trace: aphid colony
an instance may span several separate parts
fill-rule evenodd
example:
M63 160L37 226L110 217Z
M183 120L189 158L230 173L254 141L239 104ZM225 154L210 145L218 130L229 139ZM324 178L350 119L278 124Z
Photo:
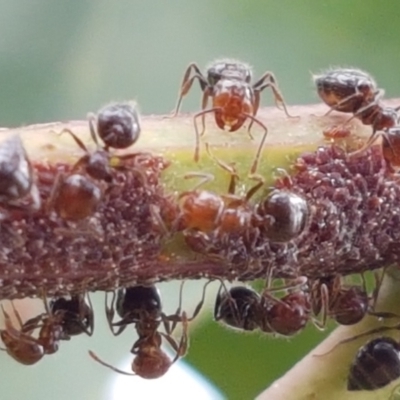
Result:
M250 170L254 185L243 195L236 194L239 175L234 167L213 156L207 143L207 152L211 159L229 175L228 189L220 193L197 188L176 195L160 194L159 187L151 191L146 167L155 168L155 157L138 152L121 155L115 152L119 149L126 149L138 141L141 130L138 113L134 105L127 103L110 104L88 118L90 134L96 148L91 151L72 130L64 130L84 153L71 168L58 170L46 194L39 190L40 182L18 136L9 138L0 145L0 210L3 221L25 213L32 215L39 212L75 225L76 231L72 232L65 227L55 229L57 235L93 236L92 240L101 240L110 225L125 229L116 218L105 227L91 226L84 223L93 217L106 199L113 195L117 200L127 176L138 182L134 189L147 195L137 208L145 209L148 219L142 224L163 232L154 236L152 230L142 243L154 243L154 251L150 255L132 239L125 248L115 239L111 247L122 249L118 255L128 268L139 263L129 251L134 247L142 258L160 257L162 240L176 234L184 238L186 244L197 256L226 265L228 277L231 265L240 266L241 280L245 280L246 272L258 276L254 269L268 270L265 288L259 293L247 286L228 287L222 282L215 302L214 319L233 328L248 331L259 330L268 334L290 336L299 332L310 322L320 329L325 329L328 317L343 325L356 324L366 315L382 316L374 312L375 295L380 287L377 280L374 295L369 294L362 274L363 262L356 251L348 256L358 268L362 283L358 285L346 283L344 274L329 270L331 260L325 259L327 273L319 277L309 276L300 269L290 268L300 256L297 248L312 241L323 246L337 226L335 221L322 218L330 213L321 210L332 202L345 209L345 201L355 187L365 198L369 197L368 189L354 159L366 151L375 156L371 146L377 137L382 136L381 152L386 163L385 175L391 173L400 163L397 147L400 136L398 108L384 107L381 102L383 92L367 73L353 69L334 69L315 77L318 94L332 110L349 113L363 123L372 126L372 134L364 147L348 155L338 148L320 148L316 153L304 156L295 166L297 174L293 179L287 175L276 181L273 189L266 191L263 176L255 175L267 136L267 128L257 115L262 91L268 87L272 90L276 104L291 118L273 73L267 72L253 84L250 66L237 61L223 60L210 64L205 77L196 64L190 64L184 75L174 116L178 114L183 99L197 79L203 94L201 111L194 115L195 147L193 160L198 161L200 154L200 138L205 132L205 115L213 113L218 128L236 132L248 121L248 135L254 122L264 130ZM118 372L150 379L164 375L174 362L185 355L188 347L188 325L199 312L206 292L191 318L182 309L182 290L178 310L172 315L163 314L160 294L154 285L145 286L137 285L113 291L110 305L106 296L106 314L109 327L116 337L132 324L138 336L131 349L133 356L132 373L119 370L101 359L93 352L88 352L95 361ZM24 322L14 308L17 327L3 307L5 326L0 332L7 353L17 361L26 365L34 364L47 355L56 352L61 341L83 333L91 336L94 328L94 315L89 295L81 294L68 297L55 297L50 301L43 295L45 312ZM399 345L390 338L378 338L368 343L360 349L350 369L348 390L370 390L381 387L400 376ZM274 286L277 260L289 267L280 274L285 278L280 286ZM312 239L304 238L307 230L326 233L326 237ZM323 175L318 168L332 161L336 170ZM124 221L137 217L140 225L141 216L126 208L123 215ZM168 343L176 353L172 360L162 349L163 342ZM310 206L310 200L319 196L324 199L320 208ZM304 190L311 175L316 183L310 192ZM314 259L324 260L325 250L316 249ZM179 341L172 336L177 326L182 327ZM88 281L82 288L82 294L91 289ZM371 260L364 260L366 264L378 257L371 251ZM370 210L378 208L371 197ZM119 210L116 205L109 213L118 214ZM230 279L236 278L238 273L232 273ZM115 264L109 263L113 274ZM374 166L381 171L381 163ZM317 226L315 220L325 222ZM115 254L107 256L114 261ZM114 281L124 277L123 272ZM115 322L115 313L121 318ZM209 98L213 104L208 108Z

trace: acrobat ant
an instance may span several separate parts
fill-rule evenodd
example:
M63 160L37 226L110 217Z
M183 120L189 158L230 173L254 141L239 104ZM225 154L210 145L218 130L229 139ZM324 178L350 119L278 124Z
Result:
M33 207L37 209L40 207L40 198L38 189L35 183L34 172L30 161L20 138L18 135L14 135L2 142L0 146L0 202L12 203L30 194L33 201Z
M86 154L79 159L72 169L72 174L82 168L91 177L98 180L103 180L107 182L111 182L113 177L112 168L119 168L123 165L123 161L135 158L139 154L116 155L114 156L109 153L109 148L123 149L129 147L137 141L140 135L140 130L139 117L137 111L131 104L121 103L107 105L96 115L89 113L88 118L91 137L96 146L96 150L91 152L87 148L83 142L69 129L64 129L61 133L69 133L77 144ZM106 145L102 148L98 141L97 136L101 138ZM95 128L95 120L97 123Z
M191 63L187 68L183 78L175 111L172 116L176 116L179 112L183 97L189 92L194 81L198 80L203 93L202 100L202 110L194 115L195 137L195 148L194 159L196 163L199 159L200 139L205 130L205 114L213 113L218 127L223 130L227 127L231 133L241 128L246 120L251 121L248 127L248 133L251 139L253 138L250 132L251 126L255 122L263 129L264 133L251 168L251 173L255 173L268 131L267 127L256 117L259 108L261 92L268 87L272 90L276 104L282 107L287 116L291 118L273 73L265 72L259 80L251 85L252 73L250 66L240 61L224 59L213 62L207 69L206 77L202 73L196 63ZM201 116L202 129L199 133L197 120ZM212 107L207 109L210 96L212 100Z
M310 318L311 307L308 294L301 287L307 282L302 276L289 284L276 288L266 288L261 295L251 288L242 286L234 287L221 293L222 284L216 299L214 311L214 319L223 321L227 325L239 329L252 331L258 328L263 332L279 334L283 336L291 336L302 330L306 325ZM289 288L290 292L281 298L277 298L271 295L271 291L276 291ZM294 288L300 288L296 290Z
M102 190L89 178L83 175L77 174L73 174L66 177L60 173L57 177L55 182L47 204L48 209L53 208L61 218L72 221L79 221L93 215L102 198Z
M92 307L89 298L89 304L86 303L83 295L71 296L71 299L59 298L50 303L50 308L45 298L45 304L46 312L23 323L20 316L13 303L12 306L20 328L14 327L11 321L11 318L2 306L5 323L5 329L0 330L0 335L8 354L17 361L25 365L31 365L36 363L46 354L54 354L58 349L60 340L70 340L71 336L85 333L91 336L93 332L93 322L94 320ZM37 338L33 336L33 332L40 327L39 333Z
M89 355L97 362L119 373L127 375L137 375L146 379L155 379L164 375L177 360L185 355L188 347L188 322L195 318L203 304L205 293L205 285L202 300L196 308L192 318L188 318L184 311L180 312L182 297L182 285L181 288L179 306L175 314L167 317L162 311L162 306L159 291L154 285L148 286L139 285L118 290L117 295L113 292L111 306L108 306L106 296L106 316L111 331L116 336L123 332L128 324L134 324L139 337L132 346L131 353L135 356L132 363L132 373L122 371L103 361L93 352L89 350ZM171 360L161 347L164 338L176 353L175 357ZM179 321L182 325L182 334L178 343L171 335ZM115 310L121 318L121 321L113 322ZM166 333L157 331L162 323L164 326Z

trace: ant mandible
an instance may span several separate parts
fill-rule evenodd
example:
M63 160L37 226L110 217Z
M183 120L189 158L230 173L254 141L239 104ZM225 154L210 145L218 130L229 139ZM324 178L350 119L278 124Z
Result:
M286 104L280 91L273 72L265 72L259 80L251 85L252 73L250 66L240 61L227 59L214 61L207 69L207 78L202 73L196 63L191 63L187 68L184 75L174 115L175 117L179 112L183 97L189 92L195 79L199 81L200 87L203 93L202 100L202 110L194 115L195 137L195 148L194 159L196 163L199 159L200 139L205 130L205 114L214 113L216 125L223 130L228 127L230 132L236 131L242 127L245 121L249 119L248 133L251 139L253 138L250 132L251 126L255 122L263 129L264 133L251 168L251 173L255 173L268 131L267 127L256 117L260 103L260 95L263 90L269 87L273 93L275 101L278 107L282 107L287 116L291 117L287 110ZM200 133L196 120L201 117L202 128ZM212 108L207 108L210 96L212 100Z
M128 324L134 324L139 337L132 346L131 353L135 356L132 362L132 373L122 371L103 361L93 352L89 350L89 355L97 362L119 373L127 375L137 375L145 379L155 379L164 375L177 360L185 355L189 344L188 335L188 322L194 319L200 310L204 301L207 283L204 288L202 301L197 306L192 317L188 318L185 312L180 310L182 299L182 286L181 286L179 306L175 314L167 317L162 311L162 306L159 291L154 285L148 286L139 285L118 290L117 295L113 292L111 306L108 306L106 297L106 316L111 331L116 336L123 332ZM167 341L176 353L172 361L161 347L163 339ZM179 321L182 325L181 341L177 342L171 335ZM113 322L115 310L121 318L121 321ZM157 331L162 323L164 325L165 333Z
M19 314L12 301L13 310L19 324L19 328L15 328L8 313L2 308L5 321L5 329L0 331L0 335L8 354L17 361L25 365L31 365L36 363L46 354L54 354L58 349L60 340L70 340L71 336L77 335L83 333L91 336L93 332L94 322L93 310L89 297L89 303L86 303L83 295L74 295L69 299L59 298L51 302L49 306L45 296L44 299L46 312L23 323ZM40 327L38 338L32 337L33 331Z

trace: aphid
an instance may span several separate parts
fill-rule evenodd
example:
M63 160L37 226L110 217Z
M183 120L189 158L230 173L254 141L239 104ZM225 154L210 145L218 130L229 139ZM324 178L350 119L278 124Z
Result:
M102 197L102 191L91 179L86 176L78 174L73 174L66 177L65 178L61 173L57 178L48 202L48 208L53 208L61 218L72 221L79 221L93 215Z
M265 199L260 201L256 207L256 213L260 219L259 225L262 232L267 238L273 242L287 242L296 238L302 233L310 216L310 211L306 200L300 196L287 190L274 189Z
M276 104L282 107L287 116L290 117L285 103L274 76L271 72L265 72L259 80L251 85L252 75L251 68L243 62L232 60L219 60L212 63L207 69L206 77L202 74L199 68L195 63L191 63L186 69L182 83L174 115L178 114L183 97L188 93L195 79L199 81L200 87L203 93L202 102L202 110L194 116L194 122L196 139L194 159L197 163L199 159L199 141L205 130L205 114L213 113L218 127L223 130L227 127L231 133L241 128L246 120L251 120L247 131L252 139L250 132L251 125L255 122L263 129L264 133L251 168L251 174L256 171L261 153L268 133L267 127L256 117L260 103L260 95L263 90L268 87L272 90ZM200 132L196 120L201 117L202 128ZM212 106L208 109L208 101L211 96Z
M34 180L34 175L32 166L21 140L19 136L15 135L2 142L0 146L0 201L7 203L20 199L30 194L33 200L35 209L40 207L40 198L38 190Z
M108 182L112 182L112 169L124 167L124 161L137 157L139 153L114 156L109 152L109 148L126 148L133 144L138 140L140 133L140 128L138 115L136 110L130 104L112 104L105 107L98 113L97 117L93 114L89 114L89 124L91 137L96 146L96 150L91 152L87 148L83 142L69 129L65 129L61 132L69 133L77 144L86 154L77 161L71 172L75 172L82 168L92 178ZM105 146L101 147L96 136L98 136L104 141ZM95 121L97 121L97 130L95 127Z
M347 380L347 390L352 391L368 390L370 391L382 388L400 377L400 344L390 337L381 337L372 340L361 347L358 351L351 365Z
M377 137L381 136L382 140L381 147L383 156L389 168L393 171L400 166L400 127L395 127L378 133Z
M91 336L93 332L94 317L91 303L87 304L83 296L72 296L71 299L59 298L51 303L50 308L45 300L46 312L23 323L19 314L12 303L13 308L19 324L20 328L15 328L12 324L10 317L3 308L3 313L5 320L5 329L1 330L0 334L6 349L7 353L17 361L26 365L31 365L37 362L46 354L54 354L58 349L60 340L69 340L71 336L85 333ZM33 337L33 332L39 328L39 332L37 337Z
M188 322L196 316L200 309L204 299L205 292L203 292L203 300L198 306L192 318L187 318L186 313L180 311L180 306L175 314L167 317L162 311L161 299L156 286L142 286L139 285L119 290L115 302L115 291L109 308L106 297L106 313L109 326L114 335L118 335L125 329L128 324L134 324L139 337L132 346L131 352L134 356L132 367L133 374L118 369L100 359L93 352L89 351L90 356L99 363L115 371L127 375L137 375L146 379L155 379L164 375L177 360L185 355L188 347ZM175 357L171 360L161 347L164 338L176 353ZM182 333L179 343L171 335L178 321L182 323ZM113 322L115 310L121 318L121 321ZM166 333L157 331L162 323L165 327ZM182 299L182 291L181 289L180 304Z

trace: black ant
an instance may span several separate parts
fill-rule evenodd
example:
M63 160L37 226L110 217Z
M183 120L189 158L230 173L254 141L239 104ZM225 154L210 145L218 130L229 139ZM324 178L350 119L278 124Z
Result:
M55 353L58 349L60 340L70 340L71 336L77 335L83 333L91 336L93 332L94 322L93 310L89 297L89 303L86 303L83 295L76 295L69 299L59 298L51 302L49 306L45 298L45 304L46 312L23 323L20 316L13 303L12 304L13 310L19 325L19 329L13 326L10 315L2 307L5 323L5 329L0 330L0 336L6 348L6 352L17 361L25 365L32 365L39 361L44 355ZM33 331L40 328L39 333L37 338L33 336Z
M227 126L231 133L241 128L246 120L251 120L248 129L248 133L251 139L253 138L250 132L251 126L255 122L263 129L264 133L251 168L251 173L255 173L268 131L267 127L256 117L259 108L261 92L268 87L272 90L276 104L282 107L288 118L290 116L274 75L270 72L265 72L259 80L251 85L252 73L250 66L242 62L234 60L216 60L207 69L207 77L202 74L197 64L191 63L186 69L182 83L175 111L173 117L178 114L183 97L188 93L195 79L199 81L200 87L203 93L202 102L202 110L194 115L194 121L196 140L194 158L195 162L199 161L200 139L205 130L205 114L213 113L218 127L224 130ZM202 129L199 133L197 120L201 116ZM212 108L207 108L210 96L212 100Z
M97 148L95 151L90 152L82 141L69 129L64 129L61 133L69 133L77 144L86 154L78 160L76 164L72 167L72 172L77 172L81 167L92 178L108 182L112 182L112 168L120 168L124 160L128 160L137 157L139 154L131 154L114 156L110 154L109 148L123 149L129 147L137 141L140 135L140 126L138 113L133 105L122 103L108 105L101 109L97 115L91 114L88 115L90 134ZM103 140L105 146L101 147L98 142L97 135Z
M176 361L185 355L189 344L188 335L188 322L195 318L200 310L204 301L206 284L204 288L202 300L196 308L192 317L188 318L185 312L181 312L182 290L181 286L179 307L174 315L166 316L162 311L162 306L159 292L155 285L147 286L139 285L118 290L117 295L113 292L111 306L108 306L106 297L106 314L109 327L115 336L123 332L128 324L134 324L139 337L132 346L131 353L135 356L132 363L132 373L122 371L103 361L93 352L89 350L89 355L97 362L119 373L127 375L137 375L146 379L155 379L163 376ZM172 361L161 347L164 338L176 353ZM177 342L171 335L179 321L182 325L181 341ZM121 321L113 322L115 310L121 318ZM157 331L162 323L164 325L165 333Z
M350 391L358 391L365 390L372 391L383 387L400 377L400 344L390 337L379 337L368 342L359 349L351 365L347 380L347 389Z

